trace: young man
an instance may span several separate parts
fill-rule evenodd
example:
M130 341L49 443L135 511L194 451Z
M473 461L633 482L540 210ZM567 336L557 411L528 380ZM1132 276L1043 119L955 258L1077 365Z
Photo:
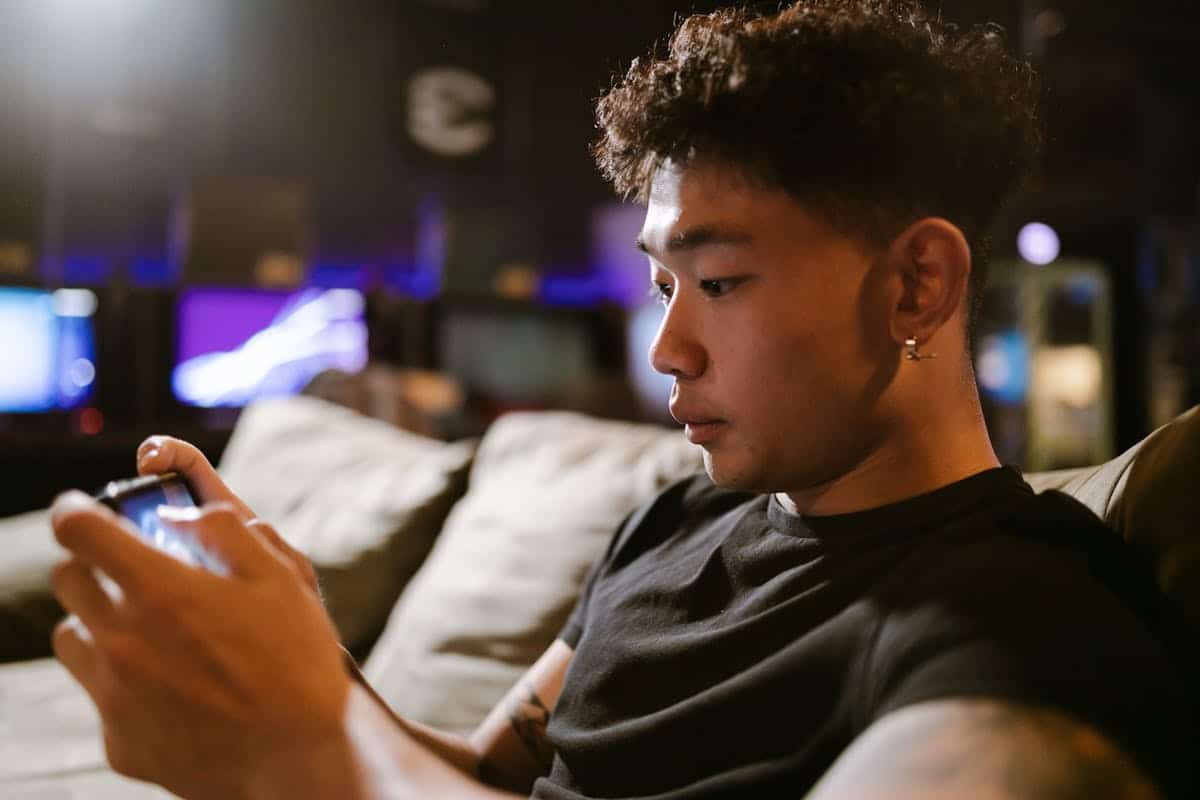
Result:
M56 653L97 702L112 766L190 797L512 797L511 790L541 798L944 797L1148 797L1188 791L1189 705L1174 668L1153 633L1152 592L1088 511L1057 495L1034 496L1015 471L998 466L982 422L968 350L970 316L986 267L986 231L1004 195L1018 183L1037 146L1034 79L990 30L959 32L904 0L811 0L761 18L733 11L684 20L664 56L638 62L599 104L598 163L620 191L648 203L640 239L666 310L650 361L675 380L670 410L705 453L706 474L673 487L628 520L596 567L562 636L468 742L394 718L347 671L305 563L233 496L193 446L159 436L142 445L141 472L184 471L209 505L172 516L231 564L229 578L192 570L145 546L87 497L67 495L54 506L55 534L74 556L55 575L58 595L72 615L55 633ZM96 584L97 565L123 589L116 599Z

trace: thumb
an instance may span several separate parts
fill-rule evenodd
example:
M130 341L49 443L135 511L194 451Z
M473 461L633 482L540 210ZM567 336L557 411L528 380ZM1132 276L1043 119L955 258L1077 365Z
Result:
M200 565L220 574L231 574L252 580L270 577L283 569L290 569L274 548L249 529L232 506L226 503L211 503L201 507L184 508L160 505L157 511L166 528L182 542L182 546L190 549Z
M215 503L229 504L243 521L252 519L255 515L243 501L228 487L204 454L196 446L177 438L166 436L150 436L139 446L137 455L139 475L158 474L173 472L182 474L198 495L195 499L198 504Z

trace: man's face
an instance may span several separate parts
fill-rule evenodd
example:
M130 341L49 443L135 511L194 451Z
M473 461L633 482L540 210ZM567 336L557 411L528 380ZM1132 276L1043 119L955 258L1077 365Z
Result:
M670 400L672 416L687 425L686 436L703 447L707 472L717 484L746 491L798 491L816 487L844 474L871 456L887 429L878 399L895 369L895 348L888 337L881 260L854 241L833 231L782 191L748 183L734 171L700 163L680 169L668 164L656 174L639 243L650 257L651 278L663 299L665 314L649 355L653 368L676 379Z

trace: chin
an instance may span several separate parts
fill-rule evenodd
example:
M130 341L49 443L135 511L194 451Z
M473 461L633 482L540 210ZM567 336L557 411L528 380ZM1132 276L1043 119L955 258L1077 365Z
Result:
M705 471L712 482L719 487L734 491L757 493L765 493L774 490L764 487L765 483L757 470L751 465L733 463L732 459L727 456L715 456L709 451L705 450L703 456Z

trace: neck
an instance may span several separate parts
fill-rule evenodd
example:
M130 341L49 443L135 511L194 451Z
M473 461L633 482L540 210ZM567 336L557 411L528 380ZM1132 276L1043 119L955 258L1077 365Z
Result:
M894 431L854 467L840 476L819 486L777 494L780 504L793 513L815 516L849 513L885 505L926 493L1000 465L993 451L976 394L971 403L928 404L910 418L897 420Z

